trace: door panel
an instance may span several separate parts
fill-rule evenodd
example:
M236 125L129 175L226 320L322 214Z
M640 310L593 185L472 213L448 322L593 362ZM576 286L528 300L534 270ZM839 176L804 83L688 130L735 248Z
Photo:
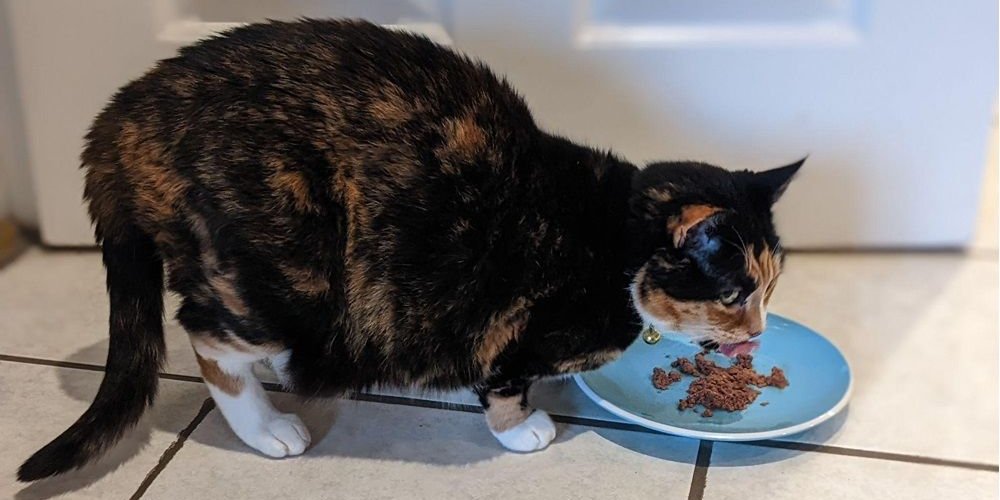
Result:
M909 2L901 0L679 0L672 1L568 0L490 2L486 0L338 1L129 0L36 0L8 2L29 153L38 193L43 237L50 244L90 244L90 229L80 202L81 180L77 161L86 125L116 88L139 74L155 60L209 31L266 17L353 16L423 31L483 60L510 79L525 96L542 126L582 142L613 149L637 164L659 159L696 159L734 168L765 169L810 155L808 163L777 209L780 228L789 247L961 246L968 242L972 231L997 83L997 3L986 0L962 2Z
M967 242L972 231L997 83L997 6L995 2L821 1L797 2L728 1L628 2L611 0L573 1L541 2L455 2L453 37L457 46L481 57L506 74L528 99L540 123L572 138L615 149L636 163L656 159L697 159L735 168L763 169L811 155L800 175L777 209L778 222L788 247L830 247L961 246ZM613 26L621 36L598 39L592 34L603 26ZM727 8L750 3L752 12L735 15ZM762 5L797 4L795 9L756 9ZM631 32L664 32L659 38L627 35ZM782 27L754 40L761 26ZM668 35L684 31L701 35L687 39Z

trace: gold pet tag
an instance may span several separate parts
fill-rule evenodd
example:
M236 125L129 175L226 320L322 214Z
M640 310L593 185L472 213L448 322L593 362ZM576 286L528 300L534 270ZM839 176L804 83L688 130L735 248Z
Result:
M661 338L661 334L655 329L650 325L642 332L642 337L644 341L648 344L654 344L658 342Z

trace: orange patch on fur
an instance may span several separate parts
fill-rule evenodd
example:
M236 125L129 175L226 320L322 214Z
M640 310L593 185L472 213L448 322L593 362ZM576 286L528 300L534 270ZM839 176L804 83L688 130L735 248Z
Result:
M744 250L745 260L745 265L748 273L755 282L763 295L762 299L765 304L769 301L775 287L777 279L781 271L781 266L780 253L775 252L766 244L759 254L756 253L753 245L748 245Z
M636 282L639 287L639 300L644 309L654 316L662 321L676 325L680 325L682 313L679 309L680 304L660 289L645 285L647 271L645 266L638 271L636 278Z
M673 234L673 242L675 247L680 247L684 242L688 231L693 227L707 218L716 213L721 211L720 208L708 205L687 205L682 208L680 215L672 216L668 219L667 226L668 231Z
M120 203L117 193L120 188L116 182L117 168L113 163L88 163L85 179L85 197L89 200L88 208L91 219L99 225L103 234L107 236L116 233L124 222L124 218L118 215L118 210Z
M334 174L330 188L334 198L341 202L347 214L347 235L344 258L344 284L347 303L355 334L347 336L350 351L355 356L360 356L368 342L376 343L383 352L392 352L395 346L394 336L395 312L392 306L393 287L371 275L367 263L356 255L356 244L363 236L363 231L369 227L369 209L365 195L362 190L363 178L359 178L360 167L349 165L341 165L339 170Z
M617 349L610 349L590 353L584 356L560 362L555 366L557 373L572 373L591 370L595 369L603 365L620 357L622 351Z
M506 311L496 314L491 320L485 329L475 355L476 359L482 368L487 371L496 357L512 341L518 338L527 324L529 301L523 297L516 300L514 304Z
M198 78L190 74L179 74L167 80L172 90L176 92L178 96L186 98L193 96L197 87L199 82Z
M687 325L696 324L707 325L722 331L738 331L743 329L754 321L750 314L742 308L733 308L725 306L713 300L697 301L687 301L677 300L670 296L659 288L642 286L646 271L644 267L637 275L637 283L639 283L639 298L641 306L652 315L664 322L677 328Z
M380 90L380 95L370 104L369 111L373 117L389 127L395 127L405 122L411 118L413 114L412 110L415 106L407 101L398 86L387 82Z
M747 316L742 310L742 308L732 308L714 304L705 308L705 316L709 324L718 329L729 332L736 331L742 329L747 322Z
M332 196L341 202L349 217L349 224L353 224L352 219L356 219L365 226L367 219L367 213L364 203L364 197L359 186L359 179L355 176L359 169L348 165L340 165L338 169L334 174L330 188ZM352 243L353 237L348 238L348 246Z
M309 95L317 104L317 108L323 116L323 124L329 134L334 137L339 137L344 133L341 129L344 119L344 110L340 102L332 97L326 92L317 92Z
M205 382L218 388L225 393L231 396L237 396L242 392L244 384L242 379L235 377L224 372L219 366L217 361L213 359L204 358L196 352L196 359L199 365L202 376Z
M353 214L358 214L361 208L363 197L360 191L355 183L348 182L344 184L344 188L342 193L345 204L348 211Z
M287 169L283 161L276 158L269 158L263 163L272 171L267 180L269 186L285 200L290 200L290 205L300 213L313 212L318 212L318 209L311 199L309 182L302 172Z
M210 233L206 223L201 217L192 216L190 220L190 227L199 241L202 268L211 291L206 290L207 295L212 295L212 291L221 301L225 307L238 316L245 316L250 310L241 298L236 286L237 277L234 271L224 272L216 251L212 245Z
M775 278L767 286L765 290L764 297L764 304L768 304L775 288L777 281Z
M446 120L443 128L445 143L437 152L442 156L463 161L471 160L482 152L486 144L486 136L484 132L475 122L474 117L470 112L459 118L453 118Z
M314 296L326 293L330 288L330 284L328 280L317 271L313 269L294 267L283 264L279 266L281 271L284 275L292 284L292 288L301 293Z
M522 395L506 396L501 396L490 392L486 397L489 406L485 411L486 420L490 428L495 432L502 432L514 427L525 421L532 412L530 408L522 404Z
M175 215L175 207L182 203L190 184L175 171L169 163L164 145L134 122L124 122L117 142L125 173L132 185L135 202L139 209L150 216L155 221L160 222L168 220Z
M744 250L746 270L758 287L750 295L742 307L709 307L706 311L707 321L714 327L723 331L744 331L749 333L760 332L764 327L763 312L774 288L780 269L780 257L766 245L759 254L755 252L753 245L748 245Z
M396 315L392 304L393 288L388 284L371 279L367 265L359 261L352 255L348 255L345 264L346 278L345 288L349 312L356 330L353 335L347 337L352 353L356 356L360 356L367 342L376 342L383 352L392 352L395 347L395 331Z
M249 308L244 302L236 289L234 277L228 274L222 274L209 277L208 281L225 307L233 313L239 316L244 316L249 312Z

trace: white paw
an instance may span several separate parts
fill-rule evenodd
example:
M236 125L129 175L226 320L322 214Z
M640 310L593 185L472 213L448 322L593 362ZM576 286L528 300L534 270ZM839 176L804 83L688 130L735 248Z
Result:
M516 426L501 432L491 432L506 449L519 452L529 452L543 449L554 439L556 432L555 426L548 414L540 410L535 410L526 420Z
M266 422L250 435L245 437L241 436L248 445L266 455L276 458L299 455L303 453L310 443L311 439L308 430L299 417L293 414L276 414L270 421Z

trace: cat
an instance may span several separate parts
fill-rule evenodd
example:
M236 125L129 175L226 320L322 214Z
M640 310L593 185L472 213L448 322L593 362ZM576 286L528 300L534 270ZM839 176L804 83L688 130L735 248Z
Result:
M106 269L110 308L110 343L105 377L91 406L74 425L23 463L17 477L26 482L81 467L117 441L153 402L164 351L162 317L165 286L183 298L176 317L189 334L203 378L224 418L241 441L271 458L303 454L311 439L299 417L276 410L251 369L257 361L269 364L287 388L305 396L328 396L382 385L440 389L473 388L482 404L489 429L505 448L523 453L545 448L556 435L550 416L527 405L527 391L533 380L594 369L618 357L645 325L688 333L698 340L723 344L744 343L765 329L765 311L784 259L770 211L804 160L762 173L728 170L697 162L654 163L640 169L609 152L581 146L539 129L521 97L484 65L419 37L360 21L304 20L247 25L189 46L118 91L92 124L82 156L87 202Z

